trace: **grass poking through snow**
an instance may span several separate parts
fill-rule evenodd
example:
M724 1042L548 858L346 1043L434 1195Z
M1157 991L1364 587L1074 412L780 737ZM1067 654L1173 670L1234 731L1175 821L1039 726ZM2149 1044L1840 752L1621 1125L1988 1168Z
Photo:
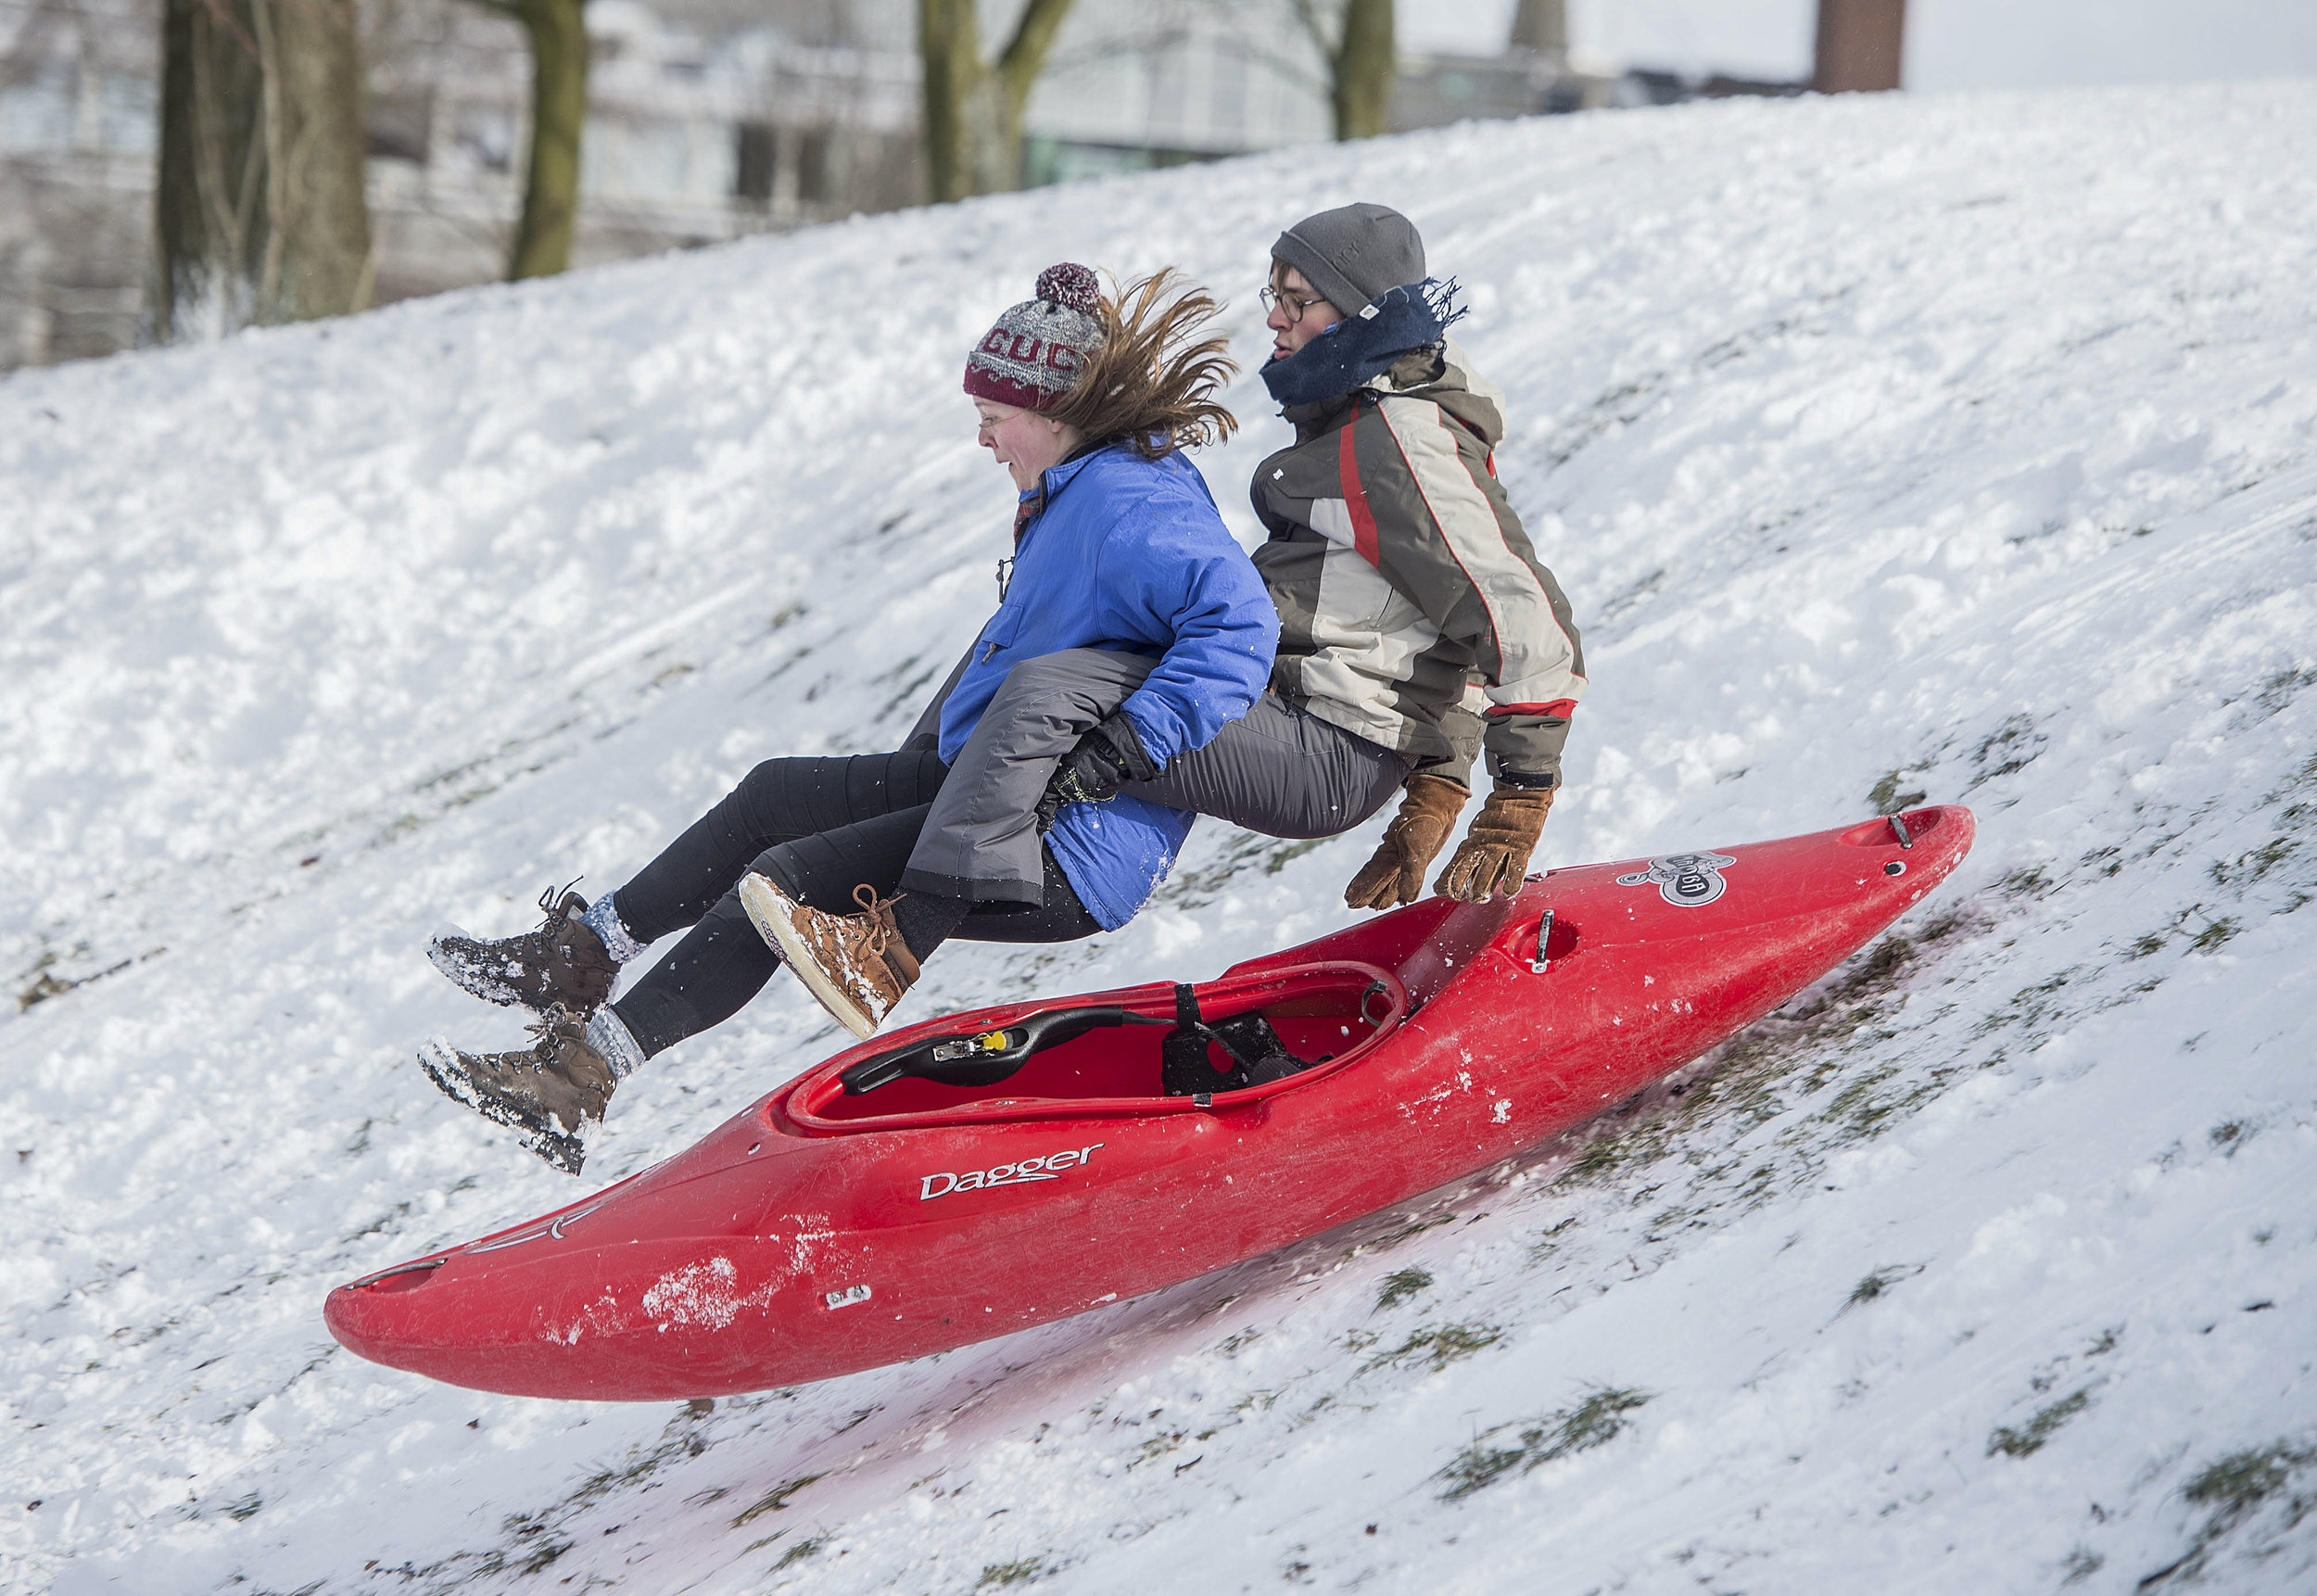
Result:
M1526 1473L1543 1464L1607 1444L1630 1425L1625 1415L1647 1403L1653 1394L1631 1388L1596 1387L1574 1407L1531 1421L1516 1421L1484 1433L1435 1476L1448 1482L1440 1499L1451 1501L1471 1495L1511 1472ZM1497 1444L1494 1438L1517 1430L1513 1444Z

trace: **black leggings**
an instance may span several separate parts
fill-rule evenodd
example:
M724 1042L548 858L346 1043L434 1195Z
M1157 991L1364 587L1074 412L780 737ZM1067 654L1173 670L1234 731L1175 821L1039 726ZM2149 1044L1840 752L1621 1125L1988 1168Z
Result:
M780 961L748 919L734 888L752 868L769 877L794 899L829 913L855 914L854 888L865 883L883 896L894 892L947 770L933 754L927 752L765 761L614 894L614 908L632 937L646 944L689 925L692 930L613 1008L647 1057L728 1019L760 991ZM1043 906L999 903L973 906L956 933L966 940L1032 944L1079 940L1100 931L1046 850Z

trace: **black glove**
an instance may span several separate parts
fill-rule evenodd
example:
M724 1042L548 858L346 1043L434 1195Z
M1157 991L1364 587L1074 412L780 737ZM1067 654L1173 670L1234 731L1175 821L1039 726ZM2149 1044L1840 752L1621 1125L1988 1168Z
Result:
M1146 755L1131 720L1115 711L1083 734L1076 745L1061 757L1035 807L1039 833L1051 831L1062 805L1070 803L1099 803L1108 801L1127 780L1149 780L1162 772Z

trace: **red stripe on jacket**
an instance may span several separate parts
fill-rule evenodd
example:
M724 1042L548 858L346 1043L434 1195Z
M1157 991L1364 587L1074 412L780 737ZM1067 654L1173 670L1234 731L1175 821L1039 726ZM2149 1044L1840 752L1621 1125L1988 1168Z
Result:
M1538 703L1522 703L1492 705L1486 713L1493 716L1522 715L1568 718L1573 715L1577 700L1563 699Z
M1378 531L1359 473L1354 437L1361 408L1355 399L1351 420L1339 431L1339 479L1353 529L1355 551L1373 567L1380 566Z

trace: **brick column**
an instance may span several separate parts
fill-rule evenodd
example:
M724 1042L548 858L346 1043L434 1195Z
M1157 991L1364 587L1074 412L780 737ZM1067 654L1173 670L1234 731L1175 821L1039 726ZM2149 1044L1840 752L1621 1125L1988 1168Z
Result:
M1814 89L1820 93L1896 91L1901 86L1906 0L1818 0Z

